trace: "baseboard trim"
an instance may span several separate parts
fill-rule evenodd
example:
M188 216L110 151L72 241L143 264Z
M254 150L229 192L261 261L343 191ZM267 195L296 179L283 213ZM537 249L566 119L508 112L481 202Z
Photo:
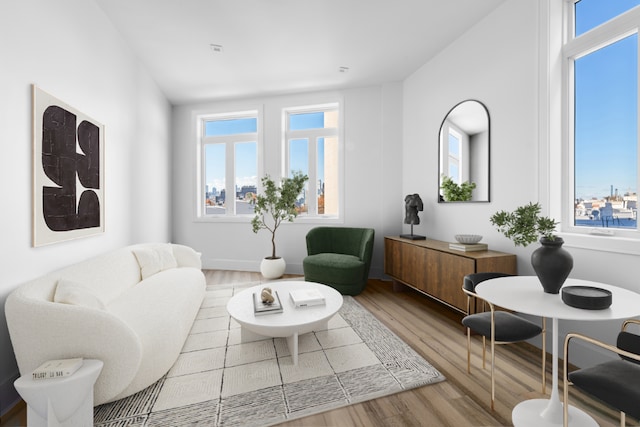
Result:
M1 425L15 417L16 419L22 411L25 415L21 415L26 417L26 403L19 397L18 401L11 405L8 409L4 414L0 415L0 425Z
M7 379L0 384L0 402L3 402L0 406L0 420L5 419L7 414L14 410L15 406L21 402L22 400L20 396L17 392L13 384L19 378L19 374L17 372L15 375Z

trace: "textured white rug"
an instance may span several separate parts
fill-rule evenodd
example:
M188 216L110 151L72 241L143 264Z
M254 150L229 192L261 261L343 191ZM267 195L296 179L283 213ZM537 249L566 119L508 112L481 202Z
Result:
M94 426L267 426L444 380L440 373L351 297L345 296L343 307L329 323L329 328L301 336L299 342L299 363L294 367L285 339L277 338L240 344L240 326L226 313L226 303L234 293L257 283L249 283L244 285L210 286L200 311L180 356L167 375L148 388L130 397L94 408Z

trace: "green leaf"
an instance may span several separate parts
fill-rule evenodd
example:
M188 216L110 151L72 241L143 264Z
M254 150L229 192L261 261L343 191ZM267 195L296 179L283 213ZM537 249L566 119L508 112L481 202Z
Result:
M275 234L282 221L292 222L297 215L297 212L295 203L305 184L308 179L308 176L298 171L294 171L292 177L286 177L282 179L279 187L268 175L261 178L263 193L256 195L254 203L254 217L251 222L252 226L252 231L256 233L263 228L272 233L272 257L276 258Z
M558 223L549 217L540 217L541 209L539 203L534 204L530 202L529 204L522 206L516 208L513 212L499 211L493 214L489 219L491 224L495 226L497 230L513 241L516 246L526 246L537 241L542 237L554 240L555 236L553 234Z

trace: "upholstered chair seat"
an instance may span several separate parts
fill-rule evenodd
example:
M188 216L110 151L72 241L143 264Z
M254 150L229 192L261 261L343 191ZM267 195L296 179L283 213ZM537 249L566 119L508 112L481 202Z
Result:
M374 230L366 228L334 227L316 227L309 231L306 237L307 250L308 256L303 259L303 267L305 280L324 284L332 287L346 295L357 295L364 290L368 277L373 249L374 235Z
M640 420L640 356L640 335L628 332L627 328L631 325L640 325L640 320L630 319L624 322L617 338L616 347L578 333L571 333L566 336L564 347L564 407L569 408L569 385L573 385L604 403L620 411L620 425L625 426L625 415L628 414L635 418ZM570 360L570 342L574 339L608 351L618 355L619 359L608 361L592 366L568 372ZM568 414L565 410L564 417L564 425L568 426Z

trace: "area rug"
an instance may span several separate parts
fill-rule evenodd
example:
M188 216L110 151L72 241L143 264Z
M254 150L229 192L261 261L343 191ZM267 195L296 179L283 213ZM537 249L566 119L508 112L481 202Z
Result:
M164 426L268 426L441 381L445 378L432 366L351 297L345 296L342 308L330 321L327 329L303 335L299 338L299 364L294 366L284 338L273 338L240 344L240 326L226 313L226 304L233 294L256 283L248 283L243 285L209 286L199 313L177 361L165 377L141 392L124 399L96 407L94 411L94 425L103 427Z

